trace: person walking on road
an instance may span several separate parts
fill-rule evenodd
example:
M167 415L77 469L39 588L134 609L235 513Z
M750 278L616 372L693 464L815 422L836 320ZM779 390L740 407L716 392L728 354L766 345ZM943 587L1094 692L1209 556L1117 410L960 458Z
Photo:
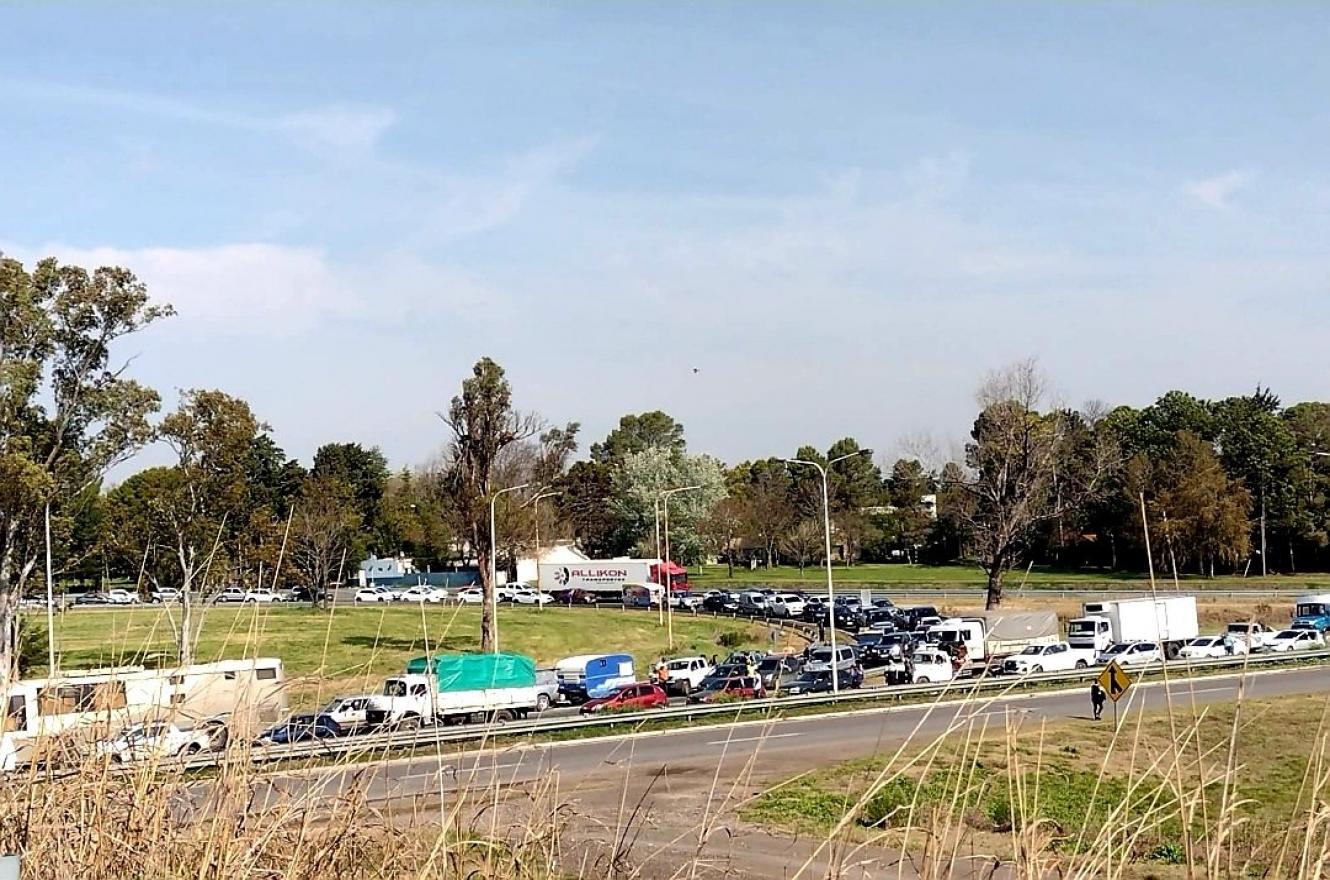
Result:
M1106 693L1096 680L1091 687L1091 696L1093 711L1093 716L1095 720L1100 720L1106 699Z

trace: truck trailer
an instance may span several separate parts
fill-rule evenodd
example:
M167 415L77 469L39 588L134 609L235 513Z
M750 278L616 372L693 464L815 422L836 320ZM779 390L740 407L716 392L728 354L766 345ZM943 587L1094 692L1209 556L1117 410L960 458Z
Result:
M464 723L475 720L502 722L525 717L539 708L534 660L523 655L499 653L432 656L416 658L409 662L405 674L387 678L380 693L372 697L366 712L366 721L370 726L412 729L423 725Z
M1059 641L1059 622L1053 611L995 611L977 612L947 619L929 629L930 638L935 637L937 646L955 657L962 658L957 670L958 674L982 672L988 668L999 669L1004 658L1018 653L1032 645L1048 645Z

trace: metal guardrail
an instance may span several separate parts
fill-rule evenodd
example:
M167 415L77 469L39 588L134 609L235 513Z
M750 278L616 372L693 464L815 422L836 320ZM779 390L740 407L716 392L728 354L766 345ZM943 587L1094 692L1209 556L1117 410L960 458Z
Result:
M912 697L935 696L949 691L968 693L1030 688L1050 684L1087 682L1100 674L1102 667L1092 666L1082 670L958 680L944 684L879 686L824 694L769 698L733 703L688 706L651 711L492 724L424 728L416 731L388 731L336 739L254 748L249 757L255 764L315 758L354 757L454 743L592 728L629 728L645 723L666 720L694 721L700 718L757 715L765 711L870 702L901 703ZM1330 650L1247 655L1196 661L1169 661L1168 669L1201 670L1226 670L1272 666L1305 661L1330 661ZM190 769L205 769L225 762L225 755L200 756L183 764ZM1155 663L1134 667L1130 671L1160 671L1166 664Z

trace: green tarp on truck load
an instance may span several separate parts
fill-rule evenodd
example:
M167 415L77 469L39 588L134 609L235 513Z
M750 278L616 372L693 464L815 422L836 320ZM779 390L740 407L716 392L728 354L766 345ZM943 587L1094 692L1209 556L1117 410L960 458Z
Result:
M532 659L522 655L501 653L497 654L442 655L429 658L423 657L412 659L407 665L407 674L425 674L428 668L432 667L437 677L437 688L441 692L508 687L527 687L535 685L535 664Z

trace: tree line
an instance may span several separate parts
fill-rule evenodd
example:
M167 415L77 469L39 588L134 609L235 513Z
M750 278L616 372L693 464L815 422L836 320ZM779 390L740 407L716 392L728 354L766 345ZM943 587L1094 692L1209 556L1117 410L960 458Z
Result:
M730 565L819 565L825 558L822 481L815 463L825 468L835 561L923 564L967 559L988 572L988 605L1000 605L1007 572L1029 563L1139 571L1149 563L1178 572L1288 572L1326 567L1330 516L1330 405L1313 401L1285 407L1269 389L1215 401L1172 390L1147 407L1060 406L1050 400L1046 379L1034 363L1019 363L986 377L977 393L977 414L964 447L947 461L904 456L884 468L853 438L732 465L689 451L683 425L662 411L628 414L580 460L580 425L517 410L502 366L486 357L477 363L441 415L439 455L429 462L393 469L380 450L350 441L320 446L308 467L284 453L248 402L216 389L187 389L164 416L160 393L133 380L113 351L124 338L171 315L128 270L108 266L91 271L45 259L31 269L0 257L0 675L13 674L19 597L44 587L45 527L48 511L58 578L128 579L143 587L174 586L186 596L175 625L182 660L189 661L200 624L195 600L224 585L326 585L345 581L366 554L411 556L420 569L474 563L487 592L491 549L503 570L535 547L570 539L591 556L657 555L662 506L668 504L671 557L687 564L715 557ZM103 486L106 473L158 440L172 450L171 464L141 470L114 486ZM1146 560L1144 523L1152 530L1154 559ZM499 546L489 547L491 504ZM487 645L491 626L487 610L481 635Z

